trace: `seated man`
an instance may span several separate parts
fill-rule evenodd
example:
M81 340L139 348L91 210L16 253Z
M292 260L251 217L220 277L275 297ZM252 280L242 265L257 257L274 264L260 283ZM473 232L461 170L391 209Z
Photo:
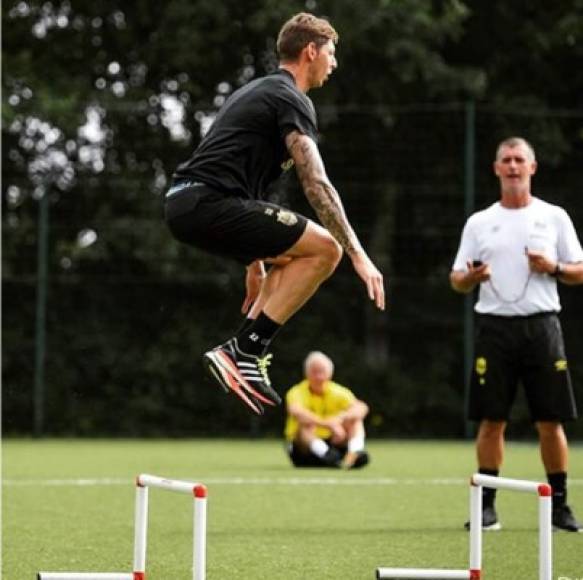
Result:
M364 450L365 436L363 421L369 410L365 403L357 399L350 390L332 381L334 366L332 360L322 352L314 351L309 354L304 362L305 379L291 388L286 395L287 417L285 436L288 443L288 452L293 465L297 467L342 467L347 469L364 467L369 461L368 453Z

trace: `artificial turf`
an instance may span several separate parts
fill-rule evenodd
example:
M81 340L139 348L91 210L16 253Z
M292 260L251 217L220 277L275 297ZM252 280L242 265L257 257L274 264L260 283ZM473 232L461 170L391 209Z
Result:
M34 580L37 571L131 571L133 548L134 477L141 472L172 478L202 481L209 487L207 579L336 580L374 579L376 567L467 568L468 536L462 526L468 514L468 478L474 470L474 448L471 442L369 441L372 463L361 471L295 469L290 466L280 441L204 440L5 440L3 446L3 580ZM535 497L501 491L498 498L498 510L504 529L484 536L483 577L488 580L538 579L537 503ZM188 497L151 490L147 580L184 580L192 578L192 502ZM583 534L554 533L554 578L583 578ZM536 445L509 442L502 476L545 481ZM583 448L572 445L569 502L583 518Z

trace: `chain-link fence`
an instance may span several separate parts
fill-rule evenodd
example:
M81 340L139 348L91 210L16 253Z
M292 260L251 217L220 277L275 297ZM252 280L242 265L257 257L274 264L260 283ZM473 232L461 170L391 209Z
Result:
M464 328L464 298L450 290L448 276L468 207L483 208L498 199L498 183L491 170L496 142L512 134L522 135L534 143L539 162L533 193L567 209L583 239L583 205L580 194L583 151L573 145L583 124L583 112L508 110L453 103L442 106L324 108L319 111L322 134L321 150L331 179L341 194L354 227L387 278L388 310L383 314L374 309L346 259L305 308L288 323L274 345L273 383L282 392L301 378L302 359L311 349L325 350L336 362L336 380L350 387L372 407L367 429L372 435L460 437L468 432L464 417ZM236 330L243 293L243 268L180 246L167 233L161 217L161 201L149 184L127 175L91 177L66 194L48 191L47 299L44 373L35 385L35 362L43 332L37 320L39 203L31 197L21 204L9 204L10 178L27 181L17 170L4 184L4 428L6 433L30 433L35 426L45 434L136 435L279 434L284 410L275 410L258 421L203 378L200 354ZM583 289L562 286L563 324L577 400L583 407ZM292 175L274 192L274 199L314 217ZM524 403L519 400L510 433L519 436L532 433ZM570 436L582 437L583 427L578 422L569 427ZM135 197L114 195L122 186ZM154 168L170 175L173 165Z

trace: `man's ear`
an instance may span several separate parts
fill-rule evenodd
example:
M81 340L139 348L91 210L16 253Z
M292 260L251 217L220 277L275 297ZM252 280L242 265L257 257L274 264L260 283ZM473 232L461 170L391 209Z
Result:
M306 54L307 56L309 61L314 61L317 56L319 51L317 46L315 42L311 41L313 42L309 42L306 46Z

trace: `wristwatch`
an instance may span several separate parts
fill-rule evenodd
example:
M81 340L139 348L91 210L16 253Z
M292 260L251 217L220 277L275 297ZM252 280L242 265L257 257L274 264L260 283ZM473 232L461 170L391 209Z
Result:
M556 266L552 273L550 275L556 278L557 277L561 275L563 271L560 262L557 262Z

